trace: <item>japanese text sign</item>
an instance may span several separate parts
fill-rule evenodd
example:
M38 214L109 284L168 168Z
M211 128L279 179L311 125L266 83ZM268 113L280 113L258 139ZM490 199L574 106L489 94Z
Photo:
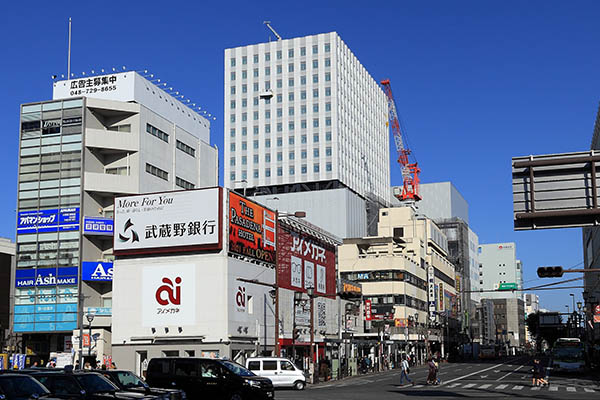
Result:
M221 248L221 188L203 189L132 196L115 198L114 249L116 254L132 254L166 252L174 250L182 251L213 250Z

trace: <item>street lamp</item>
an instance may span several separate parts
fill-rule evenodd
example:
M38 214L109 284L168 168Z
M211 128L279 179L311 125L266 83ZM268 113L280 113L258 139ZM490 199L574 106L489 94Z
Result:
M314 358L315 354L314 353L314 288L310 287L306 289L307 296L308 294L310 301L310 363L309 370L311 378L311 383L315 383Z
M88 340L89 342L88 353L88 357L91 357L91 353L92 327L92 322L95 318L96 310L92 308L89 308L87 314L86 313L86 318L89 324L89 336Z
M234 185L236 183L242 183L244 184L243 191L243 196L246 197L246 193L247 185L248 183L246 179L241 179L243 180L239 180L233 181Z

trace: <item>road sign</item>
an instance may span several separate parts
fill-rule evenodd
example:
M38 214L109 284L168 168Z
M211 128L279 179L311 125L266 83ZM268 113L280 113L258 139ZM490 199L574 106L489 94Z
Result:
M516 283L500 283L498 289L499 290L514 290L518 289L518 287Z

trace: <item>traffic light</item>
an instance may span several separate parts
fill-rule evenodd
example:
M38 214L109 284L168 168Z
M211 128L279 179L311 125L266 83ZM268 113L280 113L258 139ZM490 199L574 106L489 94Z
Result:
M551 277L562 277L563 273L563 268L560 266L552 266L548 267L540 267L537 269L537 273L540 278Z

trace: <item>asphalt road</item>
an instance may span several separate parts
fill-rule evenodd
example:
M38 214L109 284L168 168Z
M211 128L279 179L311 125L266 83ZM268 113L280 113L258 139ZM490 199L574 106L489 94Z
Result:
M499 398L538 399L596 399L600 398L600 377L580 374L555 376L550 372L549 381L550 385L546 387L532 387L530 358L518 358L513 360L466 363L442 363L438 376L443 382L435 387L426 385L427 370L424 366L411 370L411 377L415 382L414 386L407 384L399 386L400 373L396 370L350 377L343 380L327 382L309 386L304 391L276 390L275 399L299 399L369 400L404 399L426 397L439 399L452 398Z

